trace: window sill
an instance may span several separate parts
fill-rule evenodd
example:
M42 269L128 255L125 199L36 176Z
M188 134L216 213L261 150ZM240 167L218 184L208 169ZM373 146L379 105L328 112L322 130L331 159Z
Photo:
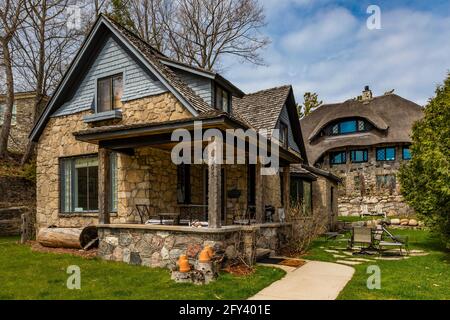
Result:
M59 213L59 217L64 218L83 217L93 217L98 218L99 214L96 212L75 212L73 213ZM111 212L110 215L110 217L116 217L118 216L117 213L113 212Z
M111 111L103 112L85 116L82 120L86 123L93 123L102 121L111 120L122 119L122 111L120 110L113 110Z

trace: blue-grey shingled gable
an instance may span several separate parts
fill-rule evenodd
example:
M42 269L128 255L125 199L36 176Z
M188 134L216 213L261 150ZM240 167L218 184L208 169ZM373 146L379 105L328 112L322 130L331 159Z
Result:
M292 129L292 127L286 105L285 104L280 114L280 117L277 123L276 128L279 129L280 127L280 121L282 121L288 128L288 143L289 147L296 151L300 153L300 149L296 142L295 143L294 135Z
M75 93L70 101L65 102L52 116L54 117L72 114L96 108L95 107L96 87L97 79L119 73L123 73L124 81L124 90L122 100L124 102L149 96L160 94L169 91L164 85L154 77L143 69L112 37L108 37L98 55L77 88Z

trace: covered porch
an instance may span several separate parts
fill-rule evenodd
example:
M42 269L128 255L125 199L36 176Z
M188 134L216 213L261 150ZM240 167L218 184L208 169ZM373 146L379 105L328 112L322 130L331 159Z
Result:
M96 128L74 134L77 140L98 145L99 245L99 256L105 259L155 267L172 267L180 254L187 254L190 259L194 259L203 246L208 245L225 252L228 259L240 255L250 264L254 263L257 249L266 249L277 251L286 239L290 224L287 217L290 177L289 164L301 161L296 155L284 149L280 149L280 171L271 177L261 175L262 164L221 164L214 162L175 165L171 158L171 151L177 143L171 140L173 129L186 129L193 133L195 122L191 119L164 123L127 126L115 126ZM245 128L241 123L226 116L202 119L203 131L212 128L224 132L228 129ZM112 171L110 158L117 154L117 169ZM139 214L138 208L148 210L148 219ZM116 187L111 183L115 178L117 182ZM111 207L116 207L118 211L112 211ZM116 206L112 206L112 201L116 201ZM200 141L194 139L193 144Z
M280 172L272 176L263 176L260 170L264 167L260 162L250 165L247 157L245 164L198 163L177 165L172 162L171 151L178 142L171 141L172 132L177 129L188 129L194 139L194 119L188 119L161 123L113 126L94 128L73 134L77 140L98 145L98 164L99 224L111 224L111 217L118 217L115 221L127 224L141 224L145 223L186 225L191 226L194 221L198 222L197 227L220 228L228 225L257 224L284 221L283 216L288 209L290 177L289 164L301 161L295 154L280 147ZM248 129L244 124L225 115L201 118L203 132L209 129L216 129L224 133L228 129ZM111 167L111 155L117 155L115 172ZM204 148L207 144L198 138L192 141L192 146L199 142ZM236 155L238 144L225 147L234 148ZM249 150L246 146L246 158ZM111 211L112 206L117 211ZM252 142L246 141L247 146Z

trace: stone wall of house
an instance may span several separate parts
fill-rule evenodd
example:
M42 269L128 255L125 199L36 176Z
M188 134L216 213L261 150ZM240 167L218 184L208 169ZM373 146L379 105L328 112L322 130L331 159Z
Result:
M28 136L32 128L33 122L34 96L29 94L24 95L22 94L17 94L15 100L16 110L16 121L11 124L11 128L10 135L8 142L8 150L15 153L24 153L26 149L28 142ZM5 103L4 97L2 95L0 98L0 105ZM2 123L0 123L0 130L2 126Z
M396 152L396 160L381 162L376 160L376 148L369 148L368 157L369 162L361 163L350 163L348 158L346 164L329 166L329 155L324 156L324 163L321 167L332 172L342 178L343 182L339 187L339 215L344 216L356 216L360 214L362 205L367 205L369 210L375 212L375 207L377 204L387 214L393 216L405 216L414 215L414 211L405 203L400 191L400 184L397 175L402 162L402 147L397 145ZM377 183L377 177L388 176L392 177L389 184L383 184Z
M272 206L276 209L277 209L282 207L281 198L280 177L279 173L275 175L271 175L265 176L263 177L264 195L264 201L265 205L269 205Z
M177 203L177 167L171 161L170 153L162 150L150 148L141 148L136 150L135 155L133 156L120 155L120 160L118 164L118 200L119 205L118 210L120 223L129 222L127 223L140 222L136 209L136 204L145 204L149 206L153 214L160 212L178 212Z
M247 206L247 200L248 196L247 191L247 165L226 165L225 168L226 185L226 189L224 193L227 198L226 205L226 224L233 224L233 219L239 216L243 216L246 214ZM228 192L232 190L239 190L241 194L239 198L235 199L228 198Z
M77 141L73 136L74 132L87 129L93 126L83 122L83 117L91 112L82 112L76 114L52 118L51 117L38 142L37 153L37 228L57 225L63 227L95 225L98 220L98 214L75 214L65 215L60 213L59 206L59 158L64 157L87 155L99 153L96 145ZM173 172L169 154L157 153L147 150L139 150L137 155L146 155L139 162L137 156L131 157L124 155L119 155L118 163L119 173L119 203L118 214L112 214L112 223L122 223L136 218L131 213L134 203L122 204L127 195L135 196L134 202L147 203L152 200L149 196L147 186L151 185L153 189L160 191L156 200L157 205L163 202L162 197L168 197L171 202L176 195L176 191L168 192L171 183L177 180L167 178L173 174ZM118 124L129 124L143 122L161 122L191 116L169 92L160 95L145 98L125 103L123 107L123 120ZM145 168L156 167L152 170L170 170L160 175L153 175ZM156 166L148 164L154 159ZM124 167L131 170L119 170ZM112 123L101 123L107 125ZM160 164L159 169L155 169Z
M317 215L318 214L322 215L328 218L326 222L330 230L334 230L338 215L338 187L337 183L333 181L321 176L317 176L317 180L312 183L312 200L313 214Z

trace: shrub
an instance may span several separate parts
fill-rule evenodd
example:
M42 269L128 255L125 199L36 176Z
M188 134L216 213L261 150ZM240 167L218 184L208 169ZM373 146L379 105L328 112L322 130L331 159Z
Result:
M443 84L436 89L436 96L430 100L424 111L425 117L414 125L412 137L413 144L411 148L412 160L401 168L399 176L402 188L402 193L407 201L433 230L439 234L446 245L450 248L450 73Z
M291 204L287 217L288 221L292 224L291 232L288 236L288 240L284 250L291 255L296 255L304 253L309 247L312 241L318 236L326 231L328 222L327 215L323 212L310 213L304 209L301 203Z

